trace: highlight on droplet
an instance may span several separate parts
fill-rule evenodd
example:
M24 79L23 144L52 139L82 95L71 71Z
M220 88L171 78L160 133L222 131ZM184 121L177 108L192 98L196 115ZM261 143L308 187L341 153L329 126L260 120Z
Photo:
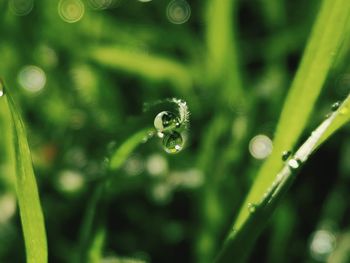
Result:
M82 19L83 15L84 15L85 9L84 3L80 0L60 0L58 6L58 13L62 20L68 23L73 23L77 22Z

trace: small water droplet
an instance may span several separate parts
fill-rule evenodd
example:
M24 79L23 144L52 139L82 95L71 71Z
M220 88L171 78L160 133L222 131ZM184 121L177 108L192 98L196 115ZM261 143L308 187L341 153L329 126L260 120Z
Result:
M159 113L158 113L155 118L154 121L154 126L157 130L157 131L161 132L172 129L177 128L180 126L179 120L175 114L171 112L167 111L163 111Z
M290 157L291 153L291 151L283 151L282 154L282 160L285 161Z
M164 137L164 133L162 132L157 132L157 136L160 138L163 138Z
M298 169L300 167L301 163L302 162L298 159L292 158L294 159L289 160L288 164L291 169L294 170Z
M256 210L256 205L252 203L248 203L248 209L249 213L254 213Z
M327 119L332 115L331 113L327 113L325 116L326 120Z
M340 108L341 103L342 102L338 101L334 103L333 103L331 107L331 110L334 111L338 110L339 106Z
M163 141L163 147L166 152L172 154L177 153L182 150L184 143L184 141L181 134L179 132L173 131L168 133L167 132L164 136Z
M1 79L0 80L0 97L2 97L5 93L5 87Z

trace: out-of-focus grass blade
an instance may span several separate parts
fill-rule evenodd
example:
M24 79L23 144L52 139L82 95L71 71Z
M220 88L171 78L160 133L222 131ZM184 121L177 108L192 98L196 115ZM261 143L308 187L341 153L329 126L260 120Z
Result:
M324 0L319 13L300 65L286 100L278 123L274 141L274 146L273 153L261 168L251 189L242 207L234 226L235 230L241 228L244 223L247 219L249 214L247 207L248 203L254 203L258 201L264 193L266 189L272 182L282 166L281 155L283 151L292 149L300 136L314 107L315 102L320 92L337 53L348 31L346 28L348 23L350 12L350 1L346 0Z
M146 128L139 131L134 134L123 143L118 148L111 156L110 160L109 167L112 170L116 170L120 168L121 166L126 160L137 146L141 144L143 140L147 139L148 135L154 131L150 128Z
M19 113L16 106L7 90L6 91L7 93L0 98L0 103L4 105L3 109L12 117L8 118L12 121L10 124L13 136L13 148L12 152L14 155L13 159L15 167L15 185L18 201L21 221L23 230L26 252L27 263L43 263L47 262L47 247L46 234L44 220L35 177L33 169L32 162L25 129Z
M93 227L98 219L96 218L98 207L103 210L104 205L101 205L101 200L105 190L106 183L109 177L106 177L97 185L86 210L80 233L80 243L81 247L80 256L80 262L99 262L105 233L103 233L99 230L94 233L93 231ZM144 140L148 138L149 134L154 131L150 128L145 128L133 134L120 145L111 155L107 169L115 171L121 167L132 153Z
M189 68L169 58L153 55L138 51L135 51L116 46L101 46L99 47L91 48L86 53L88 57L99 63L115 69L121 70L135 74L137 74L149 79L159 81L169 81L182 91L186 91L191 85L192 81Z

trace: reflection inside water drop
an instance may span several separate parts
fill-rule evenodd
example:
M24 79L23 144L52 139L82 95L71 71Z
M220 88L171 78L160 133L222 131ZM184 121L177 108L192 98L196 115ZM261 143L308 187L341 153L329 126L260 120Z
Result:
M154 120L154 126L157 130L158 132L162 132L168 130L174 129L179 127L179 121L177 117L174 113L167 111L163 111L159 113L158 113Z
M180 152L183 148L184 142L182 135L178 132L174 131L167 133L164 135L163 142L163 147L166 152L172 154Z

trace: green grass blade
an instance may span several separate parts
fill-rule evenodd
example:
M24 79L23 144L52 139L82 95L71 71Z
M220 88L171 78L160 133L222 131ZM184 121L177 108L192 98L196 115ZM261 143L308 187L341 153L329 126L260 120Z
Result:
M156 81L168 81L181 90L184 91L188 90L192 84L192 79L188 68L180 63L169 58L139 52L116 46L98 46L87 51L86 55L93 60L103 65L119 70L134 74L137 74L145 78Z
M47 262L47 245L44 219L41 206L35 177L32 164L31 156L27 140L26 132L19 113L10 95L7 93L1 102L5 104L6 111L11 115L11 124L13 136L13 150L15 166L15 187L17 195L22 226L23 230L26 252L27 263L43 263Z
M317 144L316 147L320 146L320 145L332 135L340 128L345 125L350 121L350 95L348 95L348 96L341 105L335 114L334 120L332 121L331 125L329 125L327 129L323 134Z
M102 181L97 184L87 207L83 222L81 223L80 238L80 257L79 262L99 262L102 253L101 251L103 247L103 236L100 230L94 231L94 226L99 223L97 216L104 212L107 201L102 201L105 191L105 187L110 177L106 176ZM150 128L145 128L133 134L122 143L111 155L108 161L108 165L107 169L113 171L117 171L125 162L133 152L149 135L153 130Z
M301 65L298 70L289 92L278 123L274 141L274 149L272 154L268 160L264 163L242 207L238 217L235 223L235 228L240 229L248 217L249 213L246 208L248 203L255 203L263 194L266 189L271 183L283 164L281 160L281 154L284 150L288 150L292 149L303 131L324 83L338 51L347 32L346 27L348 22L350 11L350 2L347 0L324 0L302 59Z
M141 144L153 131L151 128L147 128L139 131L134 134L127 139L124 143L120 145L116 151L112 154L110 159L109 168L112 170L116 170L120 168L121 166L126 160L137 146Z
M246 222L241 228L232 230L229 237L226 241L222 250L216 260L217 263L226 262L232 262L235 257L235 262L244 262L249 254L252 245L266 224L266 222L269 218L294 179L299 167L304 164L315 151L321 143L331 136L335 131L350 121L350 94L339 109L333 113L314 130L311 135L296 152L291 160L298 160L299 164L293 170L288 160L278 174L274 176L274 180L268 189L266 189L262 198L258 202L251 203L250 207L247 207L248 215Z

